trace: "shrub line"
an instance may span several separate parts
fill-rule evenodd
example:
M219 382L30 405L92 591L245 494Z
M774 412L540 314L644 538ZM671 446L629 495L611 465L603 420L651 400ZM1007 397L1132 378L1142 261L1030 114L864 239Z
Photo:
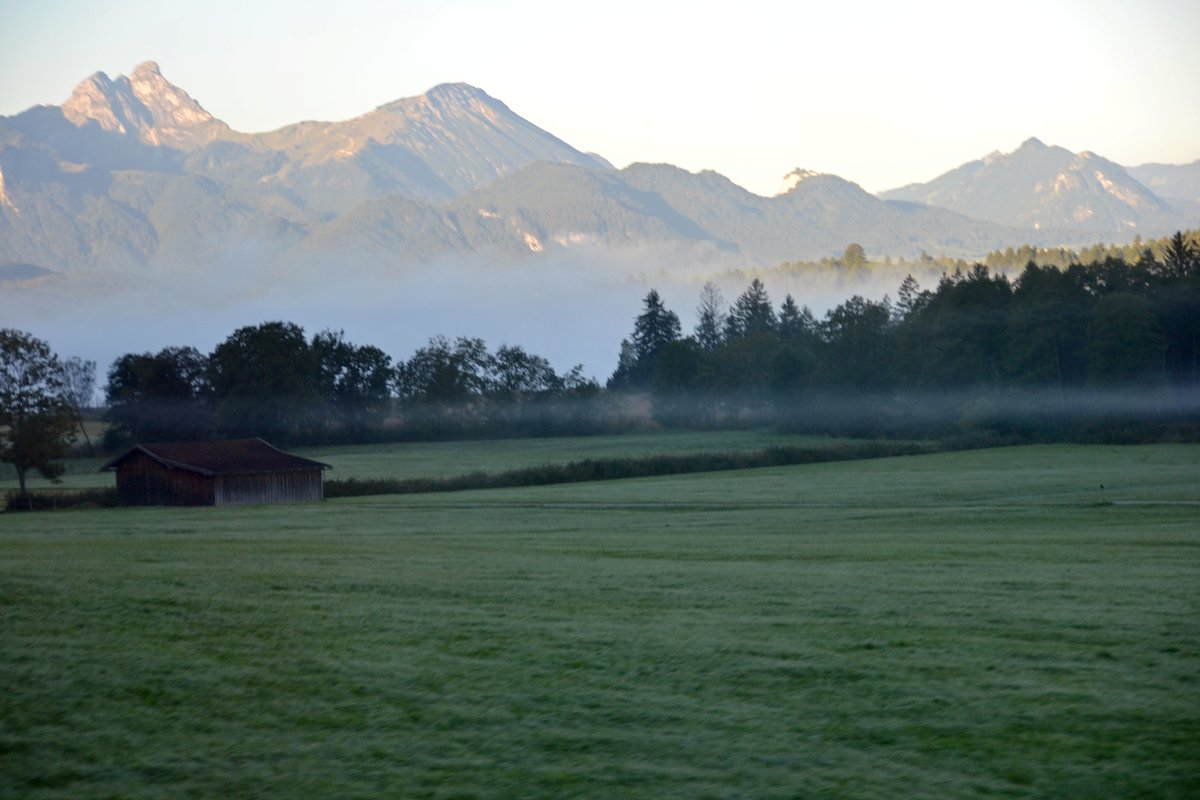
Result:
M795 446L774 446L754 451L733 451L617 458L592 458L560 464L548 464L493 473L479 471L446 478L372 479L326 479L324 494L328 499L377 495L450 492L483 489L509 488L747 469L924 454L947 450L966 449L979 443L860 442L809 447ZM16 492L8 492L4 505L7 512L60 510L82 507L109 507L117 505L116 491L110 487L72 491L33 492L22 495Z
M17 491L6 492L4 507L5 512L49 511L83 507L113 507L118 504L116 488L95 488L70 491L41 491L21 493Z
M562 464L548 464L493 473L476 472L445 478L377 479L334 479L325 481L325 496L329 498L352 497L373 495L448 492L479 489L508 488L732 470L888 457L931 453L944 448L919 443L871 442L867 443L815 447L775 446L756 451L699 453L680 455L660 455L635 458L587 459Z

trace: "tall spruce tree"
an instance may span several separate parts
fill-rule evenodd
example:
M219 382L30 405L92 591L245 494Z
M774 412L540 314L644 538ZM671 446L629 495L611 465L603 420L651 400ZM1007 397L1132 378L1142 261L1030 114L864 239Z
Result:
M785 296L784 301L781 306L778 318L779 324L779 333L783 339L795 339L800 337L805 333L803 314L790 293Z
M636 318L632 340L635 358L640 362L652 359L667 343L679 339L681 331L680 321L677 315L665 307L657 290L651 289L643 300L643 312Z
M1163 272L1168 276L1178 278L1196 274L1200 271L1200 254L1194 246L1184 236L1182 232L1178 231L1169 241L1164 254Z
M669 344L680 339L681 328L678 315L666 308L657 290L651 289L643 300L643 311L635 319L633 335L628 339L622 341L618 367L607 383L611 388L646 388L653 384L660 352Z
M754 278L748 287L736 300L726 320L726 339L732 339L746 337L754 334L775 332L778 323L768 294L761 280Z
M922 291L918 282L912 274L908 274L900 285L898 290L897 301L894 307L894 315L897 322L907 318L915 312L919 311L928 300L930 293Z

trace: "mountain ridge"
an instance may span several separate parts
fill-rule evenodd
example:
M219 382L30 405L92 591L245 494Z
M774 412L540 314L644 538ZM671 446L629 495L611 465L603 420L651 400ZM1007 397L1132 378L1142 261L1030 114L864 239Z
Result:
M148 61L140 64L127 76L122 75L113 81L101 70L80 83L61 107L64 118L80 127L95 122L101 129L122 134L133 134L147 144L191 149L218 138L226 138L234 133L227 124L215 118L184 91L164 79L156 62Z
M771 198L752 193L715 171L692 172L667 164L636 163L619 170L600 156L579 151L479 88L463 83L440 83L419 96L397 99L345 121L300 121L265 133L237 132L164 77L152 60L113 80L100 71L82 80L62 106L37 106L0 121L0 246L6 259L65 273L104 270L163 275L253 253L255 258L285 265L347 253L401 267L444 256L522 257L583 247L632 247L669 242L690 250L700 259L718 257L749 266L836 255L851 241L873 253L903 256L929 251L968 258L1016 242L1045 245L1090 243L1099 235L1159 232L1176 221L1172 207L1111 162L1090 153L1074 154L1032 138L1011 154L993 153L935 179L875 196L842 177L797 169L784 176L783 191ZM1072 214L1097 194L1108 199L1081 220ZM1019 205L1031 195L1044 198L1033 210Z
M1172 206L1134 178L1126 169L1090 151L1075 153L1032 137L1010 153L996 152L954 168L928 182L909 185L880 193L882 199L910 201L948 209L976 219L1024 228L1073 229L1109 235L1160 230L1184 221Z
M1140 182L1165 199L1200 205L1200 158L1190 163L1178 165L1173 164L1149 163L1128 168L1129 173Z

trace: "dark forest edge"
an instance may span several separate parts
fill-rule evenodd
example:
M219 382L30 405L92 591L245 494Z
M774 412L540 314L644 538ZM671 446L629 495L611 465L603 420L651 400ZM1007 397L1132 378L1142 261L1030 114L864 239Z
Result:
M1014 280L980 265L946 274L931 291L906 278L893 301L852 297L819 318L788 295L777 311L757 278L728 308L712 284L702 290L694 333L684 337L678 318L652 289L619 352L617 368L603 387L576 368L559 375L545 359L512 344L490 351L481 339L435 337L406 361L396 363L378 348L349 343L340 332L322 331L309 339L294 323L274 322L239 329L207 356L187 346L122 356L110 367L106 389L109 450L134 441L257 435L287 444L324 444L508 436L556 436L623 432L651 425L698 428L782 425L790 429L844 435L942 436L980 425L985 432L1069 439L1087 433L1088 393L1185 394L1200 380L1200 248L1181 232L1166 244L1161 262L1148 250L1133 264L1115 256L1062 269L1028 264ZM1194 411L1169 398L1139 407L1131 423L1187 422ZM988 412L1002 397L1022 412L1010 415ZM1109 408L1098 418L1109 426L1121 420L1119 408Z
M1200 235L1184 232L1147 246L1134 262L1122 250L1095 248L1096 261L1059 266L1028 263L1014 279L981 263L943 273L935 288L923 289L911 275L899 285L895 300L853 296L819 318L788 294L777 310L759 278L728 306L712 283L702 288L694 332L684 336L679 317L650 289L617 355L617 368L603 386L576 367L560 374L544 358L507 343L492 352L481 339L433 337L407 360L397 362L377 347L349 342L341 331L324 330L310 337L294 323L274 321L238 329L207 355L188 345L120 356L107 370L104 449L111 452L136 442L260 436L285 446L424 440L609 434L666 427L702 429L774 426L788 431L868 438L996 441L1195 441L1200 439ZM22 488L28 468L53 477L63 450L82 426L83 409L92 393L95 365L75 358L60 362L44 343L21 331L0 330L0 460L16 464ZM862 261L861 248L851 244L844 260Z

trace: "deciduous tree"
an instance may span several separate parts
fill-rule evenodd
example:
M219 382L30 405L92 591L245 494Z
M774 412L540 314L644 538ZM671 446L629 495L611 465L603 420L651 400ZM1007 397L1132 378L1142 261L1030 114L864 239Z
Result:
M71 357L62 363L63 396L71 407L80 431L85 438L89 451L93 450L91 440L84 424L83 415L84 410L92 406L95 389L95 362L77 357Z
M305 337L303 329L294 323L274 321L238 329L216 348L209 359L209 377L220 427L230 434L286 439L311 424L315 404L318 398L316 358Z
M562 381L551 366L548 360L543 357L528 353L520 346L502 345L496 352L494 359L494 382L493 393L505 399L514 400L523 397L550 393L562 388Z
M109 369L105 391L108 408L104 416L112 424L105 436L105 445L110 448L136 441L150 442L177 439L203 439L212 433L212 416L209 404L208 357L192 347L167 347L156 353L126 354L115 360Z
M841 260L842 266L851 270L859 270L865 268L867 261L864 249L859 243L851 243L846 247Z
M360 432L381 421L388 408L391 398L392 369L391 358L378 348L370 345L359 346L347 341L343 331L324 330L314 335L310 345L317 369L317 390L321 400L330 412L333 425Z
M0 329L0 460L15 465L20 493L26 493L26 479L30 470L35 470L51 481L57 481L64 469L62 464L55 460L64 456L75 424L74 415L65 397L61 366L48 344L27 333L13 329Z
M453 344L441 335L430 339L426 346L417 350L409 360L398 365L396 369L396 387L398 395L404 399L428 402L459 402L485 394L490 385L493 360L481 338L458 337Z

